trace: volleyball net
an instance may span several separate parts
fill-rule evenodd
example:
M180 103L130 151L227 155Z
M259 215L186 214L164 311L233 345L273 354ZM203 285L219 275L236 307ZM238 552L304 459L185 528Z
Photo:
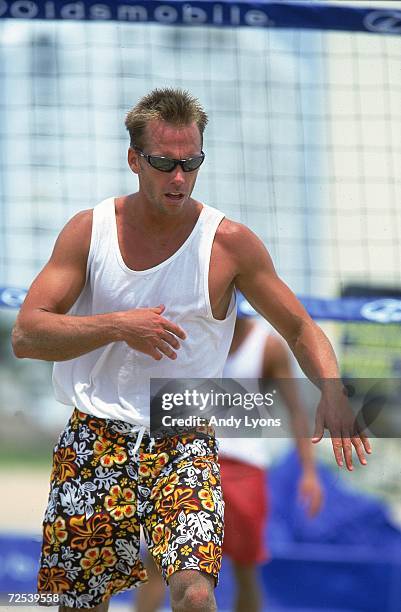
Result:
M47 260L58 231L73 214L111 195L136 190L136 179L126 164L127 134L124 128L124 115L140 96L157 86L186 87L201 100L211 117L205 140L206 160L198 179L195 196L251 227L265 242L280 273L316 318L351 320L399 321L401 317L397 291L400 286L401 220L397 210L400 199L401 125L400 39L401 13L397 10L316 3L222 2L203 0L188 2L127 1L123 2L0 1L0 174L1 220L0 281L2 305L14 307L20 303L26 287ZM350 295L349 287L376 288L376 297L389 296L387 301L368 306Z

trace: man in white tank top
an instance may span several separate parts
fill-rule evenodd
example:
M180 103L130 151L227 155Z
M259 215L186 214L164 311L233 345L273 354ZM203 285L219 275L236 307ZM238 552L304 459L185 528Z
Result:
M223 509L213 437L170 439L156 443L149 437L149 378L220 377L231 341L235 318L234 287L238 287L254 307L284 336L306 375L322 389L313 442L321 440L325 427L331 432L336 463L352 468L352 444L363 464L369 441L356 428L340 381L336 359L329 341L275 271L266 248L252 231L191 197L203 158L203 132L208 118L197 100L184 90L155 90L141 99L127 115L126 126L130 135L128 165L140 180L137 193L111 198L74 216L59 235L50 260L31 285L12 334L15 356L55 361L54 384L57 399L76 408L55 449L51 490L45 518L39 591L57 593L63 608L106 610L111 595L139 584L145 577L138 555L140 523L152 554L169 583L173 610L215 610L214 590L220 565Z
M219 456L223 493L225 504L225 534L222 553L230 557L236 581L235 612L259 612L262 608L263 591L259 582L257 566L270 558L265 547L265 534L269 505L269 497L266 482L266 468L270 465L269 438L220 438L219 443ZM224 371L224 377L241 379L288 379L294 377L288 349L278 335L253 319L243 315L239 312L235 327L234 336ZM287 386L283 386L285 404L289 411L293 431L302 465L302 474L298 486L299 498L305 505L309 516L314 516L320 509L322 502L322 491L316 469L310 441L305 438L306 417L298 398Z

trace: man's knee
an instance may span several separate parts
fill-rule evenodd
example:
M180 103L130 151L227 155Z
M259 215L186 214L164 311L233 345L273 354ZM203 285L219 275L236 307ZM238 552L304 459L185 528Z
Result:
M214 578L195 570L185 570L176 572L172 575L169 582L171 595L171 603L173 612L188 612L189 609L192 612L213 612L217 609L214 594Z

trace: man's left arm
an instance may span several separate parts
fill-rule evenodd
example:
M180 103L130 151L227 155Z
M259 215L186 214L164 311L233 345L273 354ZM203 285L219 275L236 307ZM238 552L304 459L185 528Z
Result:
M361 464L366 464L365 452L370 453L371 449L369 441L365 434L358 429L342 384L336 357L330 342L320 327L313 321L295 295L277 274L269 254L262 242L251 230L240 224L234 224L236 229L232 233L233 242L231 256L235 261L235 285L244 295L255 309L284 337L306 376L320 388L322 395L316 414L316 426L312 441L317 444L322 438L326 427L330 432L335 458L338 465L343 467L343 455L348 469L352 471L352 446L354 446Z

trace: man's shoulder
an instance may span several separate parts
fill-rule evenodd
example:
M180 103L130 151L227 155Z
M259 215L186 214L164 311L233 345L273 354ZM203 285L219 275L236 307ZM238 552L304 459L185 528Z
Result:
M268 250L262 241L250 228L243 224L230 219L224 218L220 224L216 233L216 241L217 245L225 255L231 258L235 263L239 274L254 274L257 269L274 270Z
M63 230L65 232L81 234L81 236L91 232L93 219L93 208L91 209L86 209L78 212L68 221Z
M86 209L77 213L69 220L60 233L57 239L55 247L55 253L65 255L69 253L74 253L78 257L84 255L86 258L89 249L92 231L93 209Z
M216 233L216 237L229 240L241 238L252 233L248 227L241 223L232 220L226 217L224 217L218 227Z
M258 240L255 234L246 225L232 220L226 217L224 217L219 226L216 232L216 239L221 245L228 249L232 248L236 250L252 246L253 242Z

